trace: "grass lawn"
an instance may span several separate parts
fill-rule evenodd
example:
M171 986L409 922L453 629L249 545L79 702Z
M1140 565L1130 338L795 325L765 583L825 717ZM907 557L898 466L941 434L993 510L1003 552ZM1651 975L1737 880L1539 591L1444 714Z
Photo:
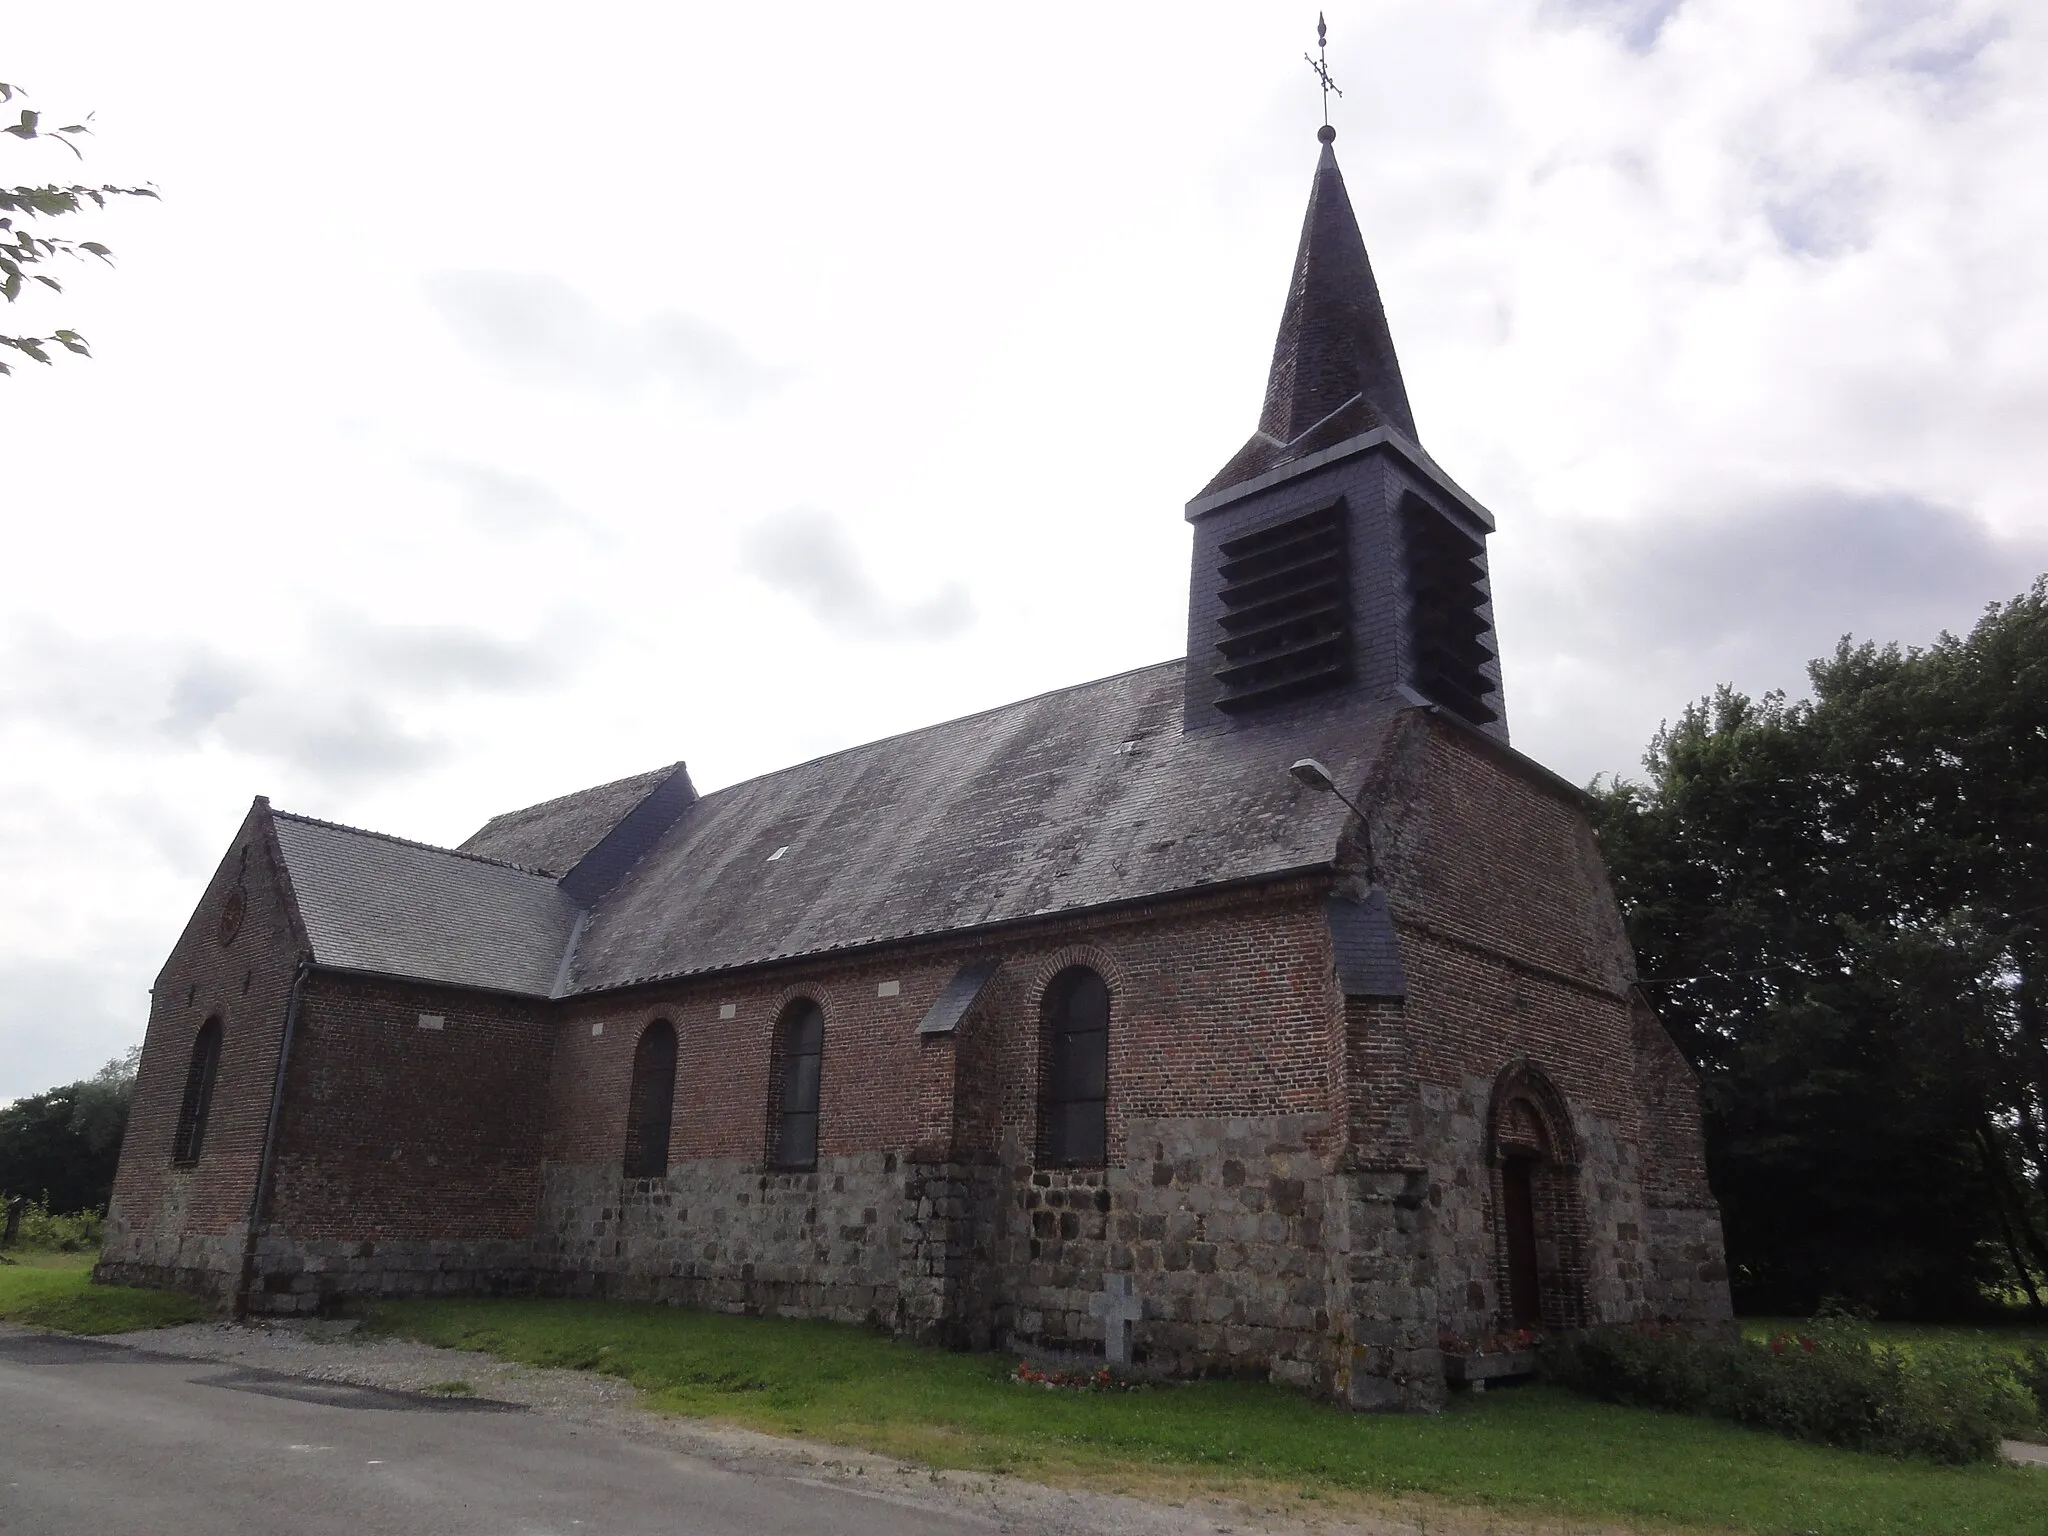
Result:
M194 1321L208 1314L194 1299L179 1294L135 1288L91 1285L89 1276L94 1254L8 1254L9 1263L0 1264L0 1321L72 1333L107 1333L168 1326Z
M663 1307L552 1301L478 1300L390 1304L376 1310L372 1329L534 1364L605 1370L633 1382L663 1410L884 1452L918 1462L1144 1491L1220 1489L1289 1501L1346 1494L1413 1496L1524 1514L1805 1536L1943 1532L1951 1536L2039 1536L2048 1529L2048 1472L1997 1466L1950 1469L1816 1448L1712 1421L1605 1406L1544 1386L1461 1396L1439 1417L1354 1416L1264 1384L1214 1382L1095 1396L1021 1388L1008 1382L1012 1359L921 1350L856 1328L802 1321L736 1318Z

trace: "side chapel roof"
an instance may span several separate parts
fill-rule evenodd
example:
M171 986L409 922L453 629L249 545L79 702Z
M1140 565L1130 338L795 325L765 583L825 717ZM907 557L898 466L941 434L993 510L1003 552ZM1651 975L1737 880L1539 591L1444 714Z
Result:
M332 967L537 996L550 994L581 911L550 877L517 866L297 815L273 812L275 832L316 963Z
M673 764L493 817L459 846L461 851L522 865L554 875L566 874L661 782L682 766Z

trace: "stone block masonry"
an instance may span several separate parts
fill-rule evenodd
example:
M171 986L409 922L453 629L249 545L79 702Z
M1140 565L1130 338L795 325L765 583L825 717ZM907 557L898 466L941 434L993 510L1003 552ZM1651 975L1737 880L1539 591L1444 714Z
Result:
M1093 1302L1105 1275L1129 1275L1145 1310L1134 1336L1135 1362L1175 1375L1257 1374L1308 1385L1331 1373L1329 1277L1323 1259L1331 1176L1329 1116L1141 1117L1131 1120L1124 1164L1105 1170L1040 1170L1021 1162L1010 1169L1013 1223L999 1262L1011 1277L1006 1341L1014 1346L1101 1353L1105 1330Z
M541 1234L534 1251L543 1289L617 1299L663 1301L723 1311L822 1318L878 1326L895 1326L900 1279L905 1182L895 1153L869 1153L822 1159L816 1170L776 1172L725 1158L690 1159L661 1178L624 1179L617 1165L550 1165L541 1194Z

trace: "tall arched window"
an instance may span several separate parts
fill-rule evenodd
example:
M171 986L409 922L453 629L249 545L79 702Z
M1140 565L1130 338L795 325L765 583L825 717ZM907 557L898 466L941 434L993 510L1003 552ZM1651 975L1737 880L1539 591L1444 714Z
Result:
M200 1157L218 1070L223 1038L223 1024L217 1016L206 1020L194 1041L184 1092L174 1137L173 1160L184 1165L196 1164Z
M1041 1150L1048 1165L1100 1165L1106 1160L1106 1121L1109 1001L1108 986L1094 970L1075 966L1059 974L1048 989L1045 1001L1046 1044L1043 1081Z
M773 1145L773 1163L784 1169L811 1169L817 1164L818 1114L824 1020L819 1004L805 998L790 1006L782 1026Z
M678 1051L677 1035L672 1023L659 1019L644 1029L635 1050L629 1097L623 1173L629 1178L658 1178L666 1176Z

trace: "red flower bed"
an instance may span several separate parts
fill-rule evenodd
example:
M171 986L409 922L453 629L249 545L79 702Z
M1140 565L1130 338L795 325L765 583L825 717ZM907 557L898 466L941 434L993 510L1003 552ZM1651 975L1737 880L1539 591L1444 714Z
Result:
M1439 1334L1439 1347L1445 1354L1464 1357L1503 1354L1539 1348L1544 1342L1546 1337L1539 1331L1521 1327L1510 1332L1499 1332L1467 1337L1445 1330Z
M1135 1390L1137 1384L1120 1377L1106 1364L1091 1369L1061 1369L1041 1370L1020 1359L1010 1378L1016 1384L1041 1388L1088 1392L1106 1392Z

